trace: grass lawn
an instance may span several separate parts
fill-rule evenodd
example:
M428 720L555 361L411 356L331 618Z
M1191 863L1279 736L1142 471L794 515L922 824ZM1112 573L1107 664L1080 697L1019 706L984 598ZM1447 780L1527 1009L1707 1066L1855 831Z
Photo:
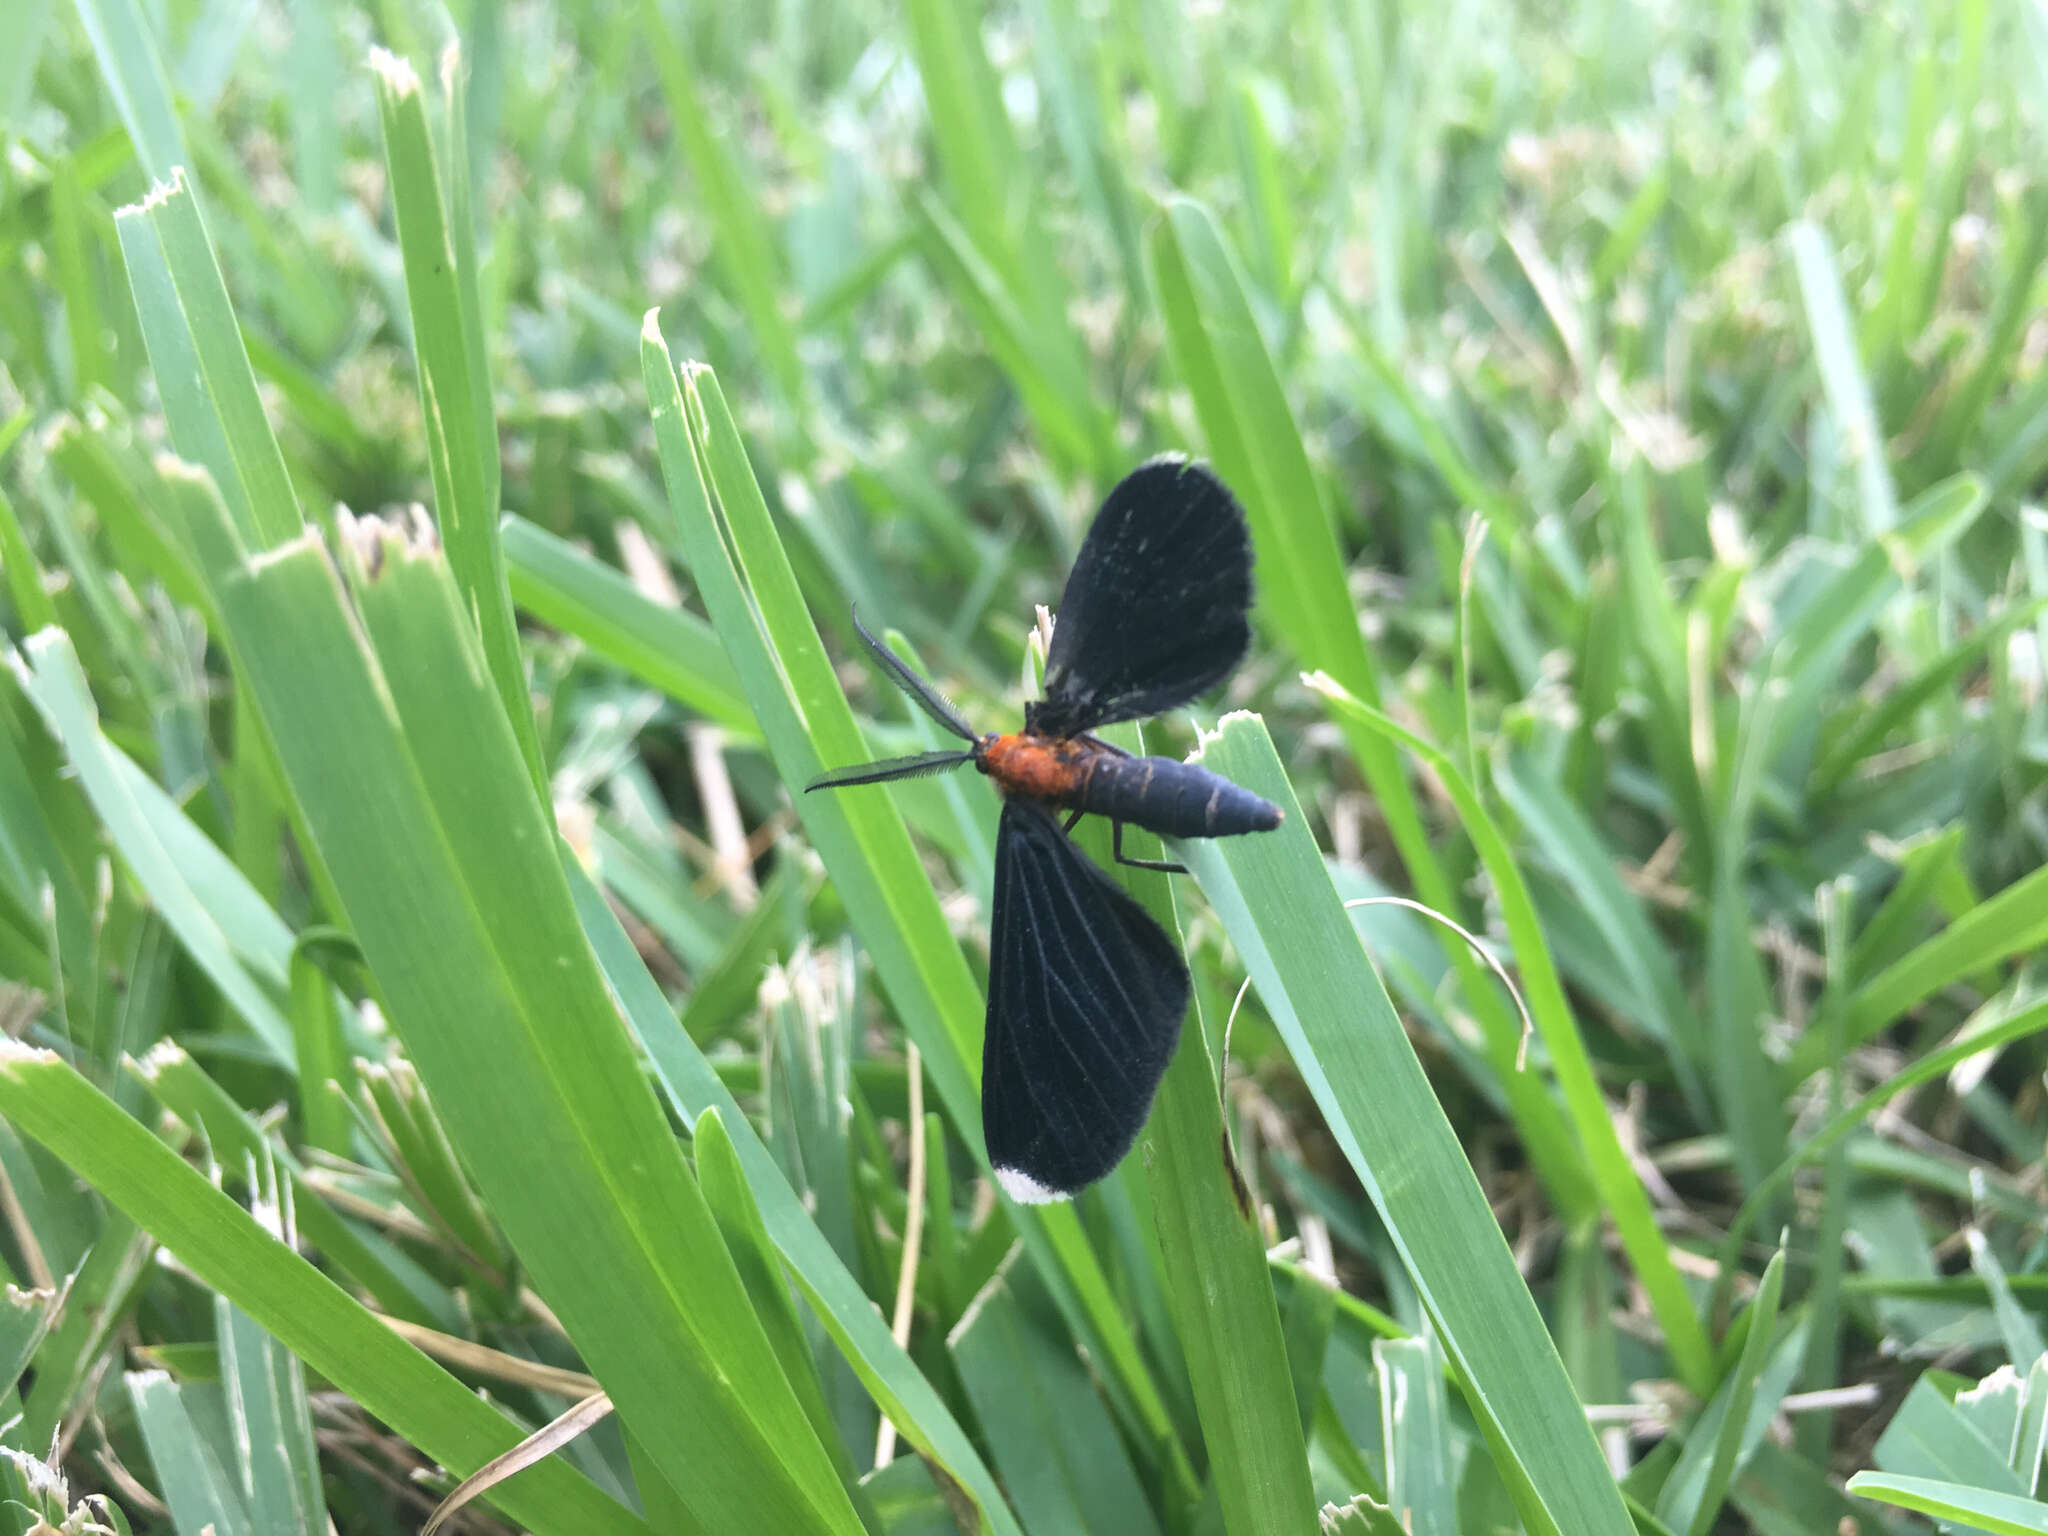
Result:
M2048 8L2023 4L1714 6L783 0L775 5L13 0L0 36L0 1233L0 1532L412 1533L469 1476L447 1531L1049 1536L1580 1536L2048 1531L2048 1091L2048 280ZM803 796L822 769L952 745L863 651L854 608L985 731L1015 731L1046 664L1041 624L1109 487L1162 451L1206 459L1244 505L1256 567L1251 652L1224 687L1107 739L1204 764L1283 809L1277 831L1167 845L1188 874L1115 873L1187 957L1194 1002L1135 1150L1074 1202L1016 1205L992 1179L978 1098L999 796L974 772ZM1074 837L1111 869L1106 823Z

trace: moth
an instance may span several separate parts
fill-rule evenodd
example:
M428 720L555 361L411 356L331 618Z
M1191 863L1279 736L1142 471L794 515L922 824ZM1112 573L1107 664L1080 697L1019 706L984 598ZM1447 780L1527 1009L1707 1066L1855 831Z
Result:
M810 781L805 791L889 782L974 764L1004 796L996 848L982 1089L984 1133L991 1166L1008 1195L1027 1204L1067 1198L1109 1173L1133 1145L1177 1042L1192 986L1178 946L1140 904L1079 850L1067 834L1083 815L1108 818L1118 863L1176 874L1181 865L1124 857L1121 834L1126 823L1171 838L1230 836L1274 829L1282 819L1280 808L1196 763L1128 753L1092 734L1103 726L1179 708L1222 682L1241 662L1250 641L1252 554L1243 511L1226 486L1204 465L1168 455L1142 464L1113 488L1090 528L1064 588L1047 656L1043 697L1027 704L1021 732L976 734L955 706L853 617L857 633L890 677L936 724L968 745L832 770Z

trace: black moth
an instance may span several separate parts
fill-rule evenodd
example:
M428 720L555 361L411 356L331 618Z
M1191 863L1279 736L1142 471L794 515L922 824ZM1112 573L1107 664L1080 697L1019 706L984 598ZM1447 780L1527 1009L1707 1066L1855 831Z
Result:
M895 682L939 725L969 745L835 770L813 779L807 790L883 782L972 763L995 780L1005 797L997 841L982 1093L984 1129L989 1160L1008 1195L1031 1204L1070 1196L1114 1169L1140 1131L1177 1039L1190 994L1189 973L1175 943L1149 914L1072 843L1066 832L1086 813L1110 818L1118 862L1177 873L1181 866L1124 858L1120 835L1125 822L1169 837L1216 837L1273 829L1282 819L1278 807L1200 766L1162 757L1135 757L1089 734L1098 727L1179 707L1221 682L1239 664L1249 643L1252 559L1244 515L1231 493L1206 467L1172 455L1141 465L1112 490L1085 539L1065 587L1048 652L1044 697L1027 705L1023 732L977 735L948 701L854 619L860 636Z

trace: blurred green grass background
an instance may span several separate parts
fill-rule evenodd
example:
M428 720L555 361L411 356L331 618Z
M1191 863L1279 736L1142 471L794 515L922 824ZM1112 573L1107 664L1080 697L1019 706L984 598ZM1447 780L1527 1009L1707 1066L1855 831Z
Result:
M471 1531L1765 1532L2048 1529L2042 942L2048 938L2048 550L2046 11L2040 5L1098 4L342 5L326 0L14 0L0 78L0 898L0 1484L0 1529L411 1532L448 1487L600 1387L618 1414L452 1517ZM987 1179L975 1101L995 799L973 776L793 800L816 768L931 744L853 639L857 602L988 729L1014 722L1035 678L1026 636L1111 483L1158 450L1208 457L1248 506L1258 558L1258 644L1222 697L1144 730L1288 806L1281 834L1180 850L1193 877L1131 885L1187 942L1198 1008L1134 1157L1070 1209L1010 1207ZM1475 933L1515 980L1526 1014L1459 933L1393 896Z

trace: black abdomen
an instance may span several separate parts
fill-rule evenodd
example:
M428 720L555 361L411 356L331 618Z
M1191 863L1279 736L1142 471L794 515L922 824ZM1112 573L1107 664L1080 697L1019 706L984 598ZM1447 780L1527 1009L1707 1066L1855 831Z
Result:
M1219 837L1273 829L1282 817L1277 806L1203 767L1164 757L1121 757L1104 752L1095 755L1079 777L1071 803L1074 808L1172 837Z

